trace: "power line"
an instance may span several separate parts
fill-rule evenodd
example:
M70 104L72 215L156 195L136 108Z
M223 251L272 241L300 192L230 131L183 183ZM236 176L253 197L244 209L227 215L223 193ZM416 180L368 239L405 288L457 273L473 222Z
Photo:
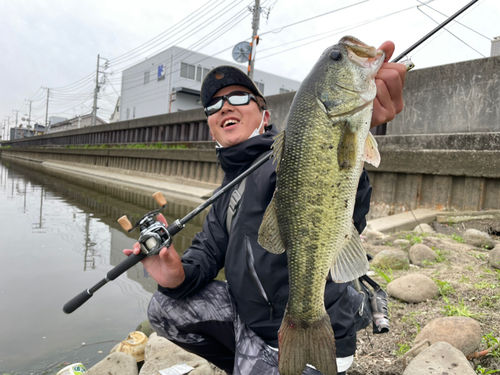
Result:
M464 41L454 34L449 30L445 27L446 28L442 28L449 33L464 44L479 54L483 57L487 57L481 53L468 44ZM435 20L429 15L419 8L417 9L436 23L439 24L439 22Z

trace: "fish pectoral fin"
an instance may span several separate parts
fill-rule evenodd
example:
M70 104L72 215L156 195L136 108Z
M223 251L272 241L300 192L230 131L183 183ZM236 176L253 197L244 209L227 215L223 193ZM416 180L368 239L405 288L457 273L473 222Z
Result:
M275 200L274 196L267 208L264 215L258 234L258 243L265 249L269 252L275 254L280 254L284 252L285 248L282 241L278 224L276 213Z
M285 130L283 130L274 137L274 142L272 146L270 147L274 150L273 151L272 157L274 158L273 163L277 160L277 165L276 170L279 170L280 162L282 158L282 155L285 142Z
M365 161L377 167L380 165L381 158L379 152L377 143L374 137L371 132L368 132L368 135L365 142L365 146L363 156L363 161Z
M331 272L332 280L336 282L348 282L356 279L366 274L369 268L369 265L366 253L361 242L359 234L353 224L352 225L351 233L348 237L342 249L333 260L331 268Z
M358 142L357 136L357 132L352 130L347 121L346 121L344 126L338 146L337 153L338 151L338 163L340 169L350 169L356 165L357 142Z

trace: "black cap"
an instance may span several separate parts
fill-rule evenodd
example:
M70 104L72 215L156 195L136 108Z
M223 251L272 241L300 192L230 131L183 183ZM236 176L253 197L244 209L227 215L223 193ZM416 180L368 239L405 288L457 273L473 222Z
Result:
M248 75L239 69L232 66L220 66L211 70L204 79L201 89L201 100L204 108L205 108L210 100L211 100L215 93L225 87L233 85L239 85L247 88L255 95L263 98L265 103L265 98L256 85L248 76Z

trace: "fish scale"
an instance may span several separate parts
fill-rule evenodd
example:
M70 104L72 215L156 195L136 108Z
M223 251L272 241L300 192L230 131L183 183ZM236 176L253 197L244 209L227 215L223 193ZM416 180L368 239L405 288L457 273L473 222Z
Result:
M337 373L334 332L324 305L325 284L330 271L334 281L347 282L365 274L368 268L367 258L352 221L357 187L364 159L377 164L376 144L369 132L373 102L376 92L374 77L383 60L383 54L352 37L344 37L338 44L327 49L301 85L291 105L284 131L275 138L274 155L278 162L276 190L263 219L259 232L259 243L270 252L278 254L286 251L288 260L290 295L279 333L279 370L281 375L300 375L307 364L311 364L325 374L333 375Z

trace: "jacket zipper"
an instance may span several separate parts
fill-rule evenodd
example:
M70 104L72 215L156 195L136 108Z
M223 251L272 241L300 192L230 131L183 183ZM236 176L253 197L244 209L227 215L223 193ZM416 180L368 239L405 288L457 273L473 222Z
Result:
M255 269L253 253L250 241L247 235L245 235L245 241L246 259L249 270L254 282L256 285L260 293L265 300L269 306L270 310L270 321L274 320L273 319L273 313L274 311L272 302L269 300L261 282Z

